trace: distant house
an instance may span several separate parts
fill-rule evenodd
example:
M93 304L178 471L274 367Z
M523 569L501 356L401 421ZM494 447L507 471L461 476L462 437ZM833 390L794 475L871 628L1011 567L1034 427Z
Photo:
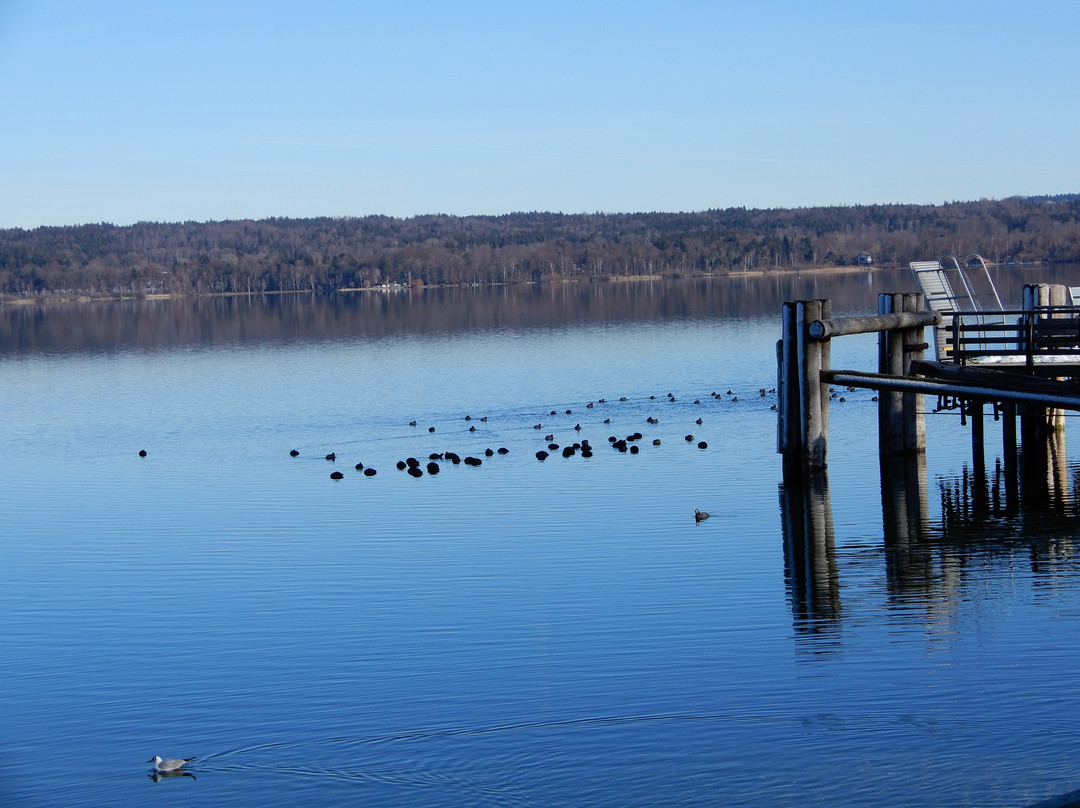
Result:
M869 265L873 264L872 256L868 253L864 252L860 252L855 259L855 263L858 265Z

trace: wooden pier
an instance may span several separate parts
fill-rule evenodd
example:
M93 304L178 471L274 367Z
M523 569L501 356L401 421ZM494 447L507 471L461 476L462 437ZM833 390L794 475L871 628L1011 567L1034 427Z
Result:
M939 540L951 527L966 535L965 518L982 525L990 512L998 516L1074 514L1075 486L1065 460L1063 410L1080 411L1080 308L1067 305L1064 287L1031 286L1025 289L1022 310L986 312L926 312L921 294L879 295L878 315L834 318L829 300L805 300L784 304L783 335L777 346L779 386L778 449L784 460L783 482L779 491L784 543L785 573L796 639L807 637L816 654L821 652L814 635L838 632L844 609L827 470L831 385L878 390L880 483L886 581L890 592L901 598L911 591L923 593L941 585L942 569L934 560ZM971 426L972 463L941 490L942 514L950 510L953 518L932 523L926 460L925 397L937 396L937 410L959 410L961 423ZM877 367L872 370L834 369L831 365L831 340L858 333L878 333ZM989 405L1001 423L1003 457L988 472L984 458L984 411ZM832 428L843 428L843 419L835 418Z
M1028 458L1046 457L1056 434L1063 430L1062 410L1080 411L1080 314L1080 308L1065 305L1068 289L1044 284L1025 287L1023 309L1012 311L942 313L924 310L922 294L880 294L877 315L834 318L829 300L807 300L784 303L782 337L778 344L778 452L784 457L785 473L812 474L827 468L828 450L830 385L879 390L879 446L882 459L925 454L925 395L937 395L940 409L957 408L972 427L973 457L978 464L983 456L983 415L986 404L993 405L995 416L1003 419L1004 461L1015 468L1018 455L1017 434ZM848 334L879 333L877 371L832 369L830 341ZM927 328L937 329L935 357L928 360Z

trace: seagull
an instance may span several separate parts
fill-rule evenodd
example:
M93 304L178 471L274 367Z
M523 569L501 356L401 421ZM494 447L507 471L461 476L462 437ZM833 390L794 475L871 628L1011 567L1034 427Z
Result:
M710 516L710 514L696 509L695 512L695 520L699 522L708 519ZM174 762L173 760L169 762Z
M193 757L185 759L164 759L156 755L146 762L153 763L156 772L171 772L176 771L195 758Z

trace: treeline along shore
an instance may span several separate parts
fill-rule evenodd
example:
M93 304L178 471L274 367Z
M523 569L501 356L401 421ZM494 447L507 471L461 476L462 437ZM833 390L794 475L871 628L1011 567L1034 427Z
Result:
M734 208L688 213L563 214L534 212L491 216L426 215L403 219L383 216L164 223L142 222L127 226L103 224L0 230L0 301L116 297L185 296L381 288L387 285L446 286L646 278L819 269L855 264L860 253L868 254L875 265L893 265L974 251L993 261L1080 263L1080 194L924 205L893 204L785 209Z

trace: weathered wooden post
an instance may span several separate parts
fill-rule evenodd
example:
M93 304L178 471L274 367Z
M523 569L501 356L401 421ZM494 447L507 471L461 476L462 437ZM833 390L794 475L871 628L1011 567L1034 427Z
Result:
M884 390L879 395L879 442L883 516L886 540L892 546L910 552L908 544L925 536L928 509L926 499L925 395L916 392ZM879 372L891 376L910 377L912 361L923 359L927 347L923 325L881 331L879 335ZM881 294L878 309L880 315L923 312L924 300L922 294ZM896 562L892 577L897 583L906 580L915 564Z
M906 420L904 448L906 452L925 452L925 396L921 394L906 392L902 404ZM902 332L903 346L903 369L905 375L910 375L912 362L923 360L929 345L926 341L925 330L923 326L906 329ZM908 293L903 295L903 311L909 313L921 312L924 308L924 295L920 293Z
M975 469L981 474L985 474L985 446L984 401L976 399L969 399L965 405L968 416L970 420L972 433L972 458Z
M1054 445L1064 446L1065 415L1063 409L1043 407L1028 404L1020 408L1021 447L1023 447L1025 464L1029 473L1037 479L1047 467L1046 463L1050 461ZM1068 304L1068 289L1063 284L1025 284L1022 294L1022 307L1033 318L1041 309L1044 317L1055 317L1054 313L1046 311L1049 307L1060 307Z
M798 399L796 337L798 328L796 303L792 302L785 302L782 307L782 335L777 344L778 402L778 434L777 451L781 454L786 466L798 459L799 447L798 415L800 408Z
M1068 305L1068 291L1066 286L1059 284L1027 284L1023 287L1022 298L1023 303L1022 308L1026 311L1032 311L1038 308L1055 307L1062 307Z
M883 390L879 395L879 449L882 456L902 454L904 449L903 394L900 390ZM884 330L879 333L878 344L878 373L898 377L903 375L903 342L898 332ZM878 298L878 313L882 315L895 313L902 310L902 294L880 294Z
M920 393L886 390L879 395L879 446L883 456L925 452L925 429L924 396ZM879 374L900 377L909 376L912 360L922 359L926 348L923 326L881 331L879 335ZM880 294L878 304L879 315L921 312L923 307L923 296L919 294Z
M1048 504L1066 487L1067 472L1064 409L1024 405L1021 409L1021 441L1023 465L1022 484L1028 496L1048 497ZM1055 313L1049 308L1066 306L1069 302L1068 289L1063 284L1025 284L1022 294L1023 309L1033 315L1040 313L1044 318L1065 317L1066 313Z
M778 349L779 373L779 387L778 450L782 455L786 466L798 465L805 470L821 470L826 467L829 399L828 386L822 379L822 371L830 368L830 341L811 338L809 331L810 323L831 317L831 302L827 300L805 300L785 303L783 307L783 333Z

